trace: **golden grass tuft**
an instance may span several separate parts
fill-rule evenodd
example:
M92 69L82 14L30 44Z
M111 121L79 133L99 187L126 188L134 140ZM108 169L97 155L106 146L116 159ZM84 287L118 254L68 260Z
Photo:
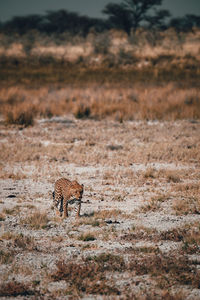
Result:
M42 213L42 212L37 211L32 214L21 220L21 223L29 225L32 229L38 230L39 229L43 229L47 228L49 220L49 219L46 213Z
M14 260L14 255L13 251L10 251L0 250L0 264L11 264Z
M9 232L5 232L1 237L1 239L5 240L9 240L12 241L14 249L15 247L20 248L24 250L32 250L34 247L34 239L32 237L23 235L22 233L18 234L11 233Z
M75 117L75 118L80 119L88 118L90 115L91 114L90 107L85 104L81 103L77 104L74 108L73 113Z
M92 241L96 240L95 234L94 234L90 232L82 234L77 238L80 240L85 242Z
M11 125L11 124L18 125L26 127L31 126L34 124L34 112L32 107L29 103L29 105L25 104L26 105L23 104L19 105L18 105L7 108L8 109L4 112L5 120L6 124Z
M200 214L200 197L198 196L196 197L183 197L179 199L175 199L173 202L173 208L176 215L180 215L195 214Z
M136 83L133 89L120 82L113 85L109 82L106 87L96 87L96 83L90 83L88 86L87 79L82 87L53 88L54 97L48 88L29 89L18 87L14 90L11 88L1 90L0 93L1 104L0 111L3 115L7 124L12 124L26 127L34 124L34 119L37 117L51 118L53 116L59 116L71 113L78 119L84 119L88 118L99 119L111 118L121 123L127 120L167 120L190 119L196 119L200 118L200 94L198 88L191 87L185 88L177 87L172 83L168 83L164 86L159 86L153 84L146 86L144 84ZM7 89L7 95L5 92ZM15 92L15 98L13 95Z

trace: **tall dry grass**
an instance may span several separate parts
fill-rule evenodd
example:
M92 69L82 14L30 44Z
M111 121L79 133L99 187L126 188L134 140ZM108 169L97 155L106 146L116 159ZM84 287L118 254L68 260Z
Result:
M4 117L6 123L11 124L16 124L28 126L33 124L35 118L58 116L69 114L73 114L77 118L92 118L96 119L111 118L123 123L123 120L167 120L190 119L200 119L200 92L198 88L177 88L175 84L167 84L164 86L147 86L138 84L131 88L96 87L95 85L85 88L66 88L50 89L46 87L37 90L33 89L28 89L20 87L10 88L4 88L0 90L1 107L0 112Z
M9 38L3 35L0 36L0 78L2 85L0 92L0 113L4 115L6 123L26 126L33 125L35 118L58 116L72 113L77 118L92 118L96 119L111 118L123 123L123 120L156 120L198 119L200 115L200 92L199 88L200 72L200 45L199 41L200 31L196 30L190 33L182 33L178 34L171 30L153 33L143 30L139 30L133 35L129 37L123 32L111 30L101 35L89 34L86 38L74 37L66 40L62 39L58 46L55 40L46 37L36 36L28 56L25 50L26 42L22 36L16 43L16 37Z

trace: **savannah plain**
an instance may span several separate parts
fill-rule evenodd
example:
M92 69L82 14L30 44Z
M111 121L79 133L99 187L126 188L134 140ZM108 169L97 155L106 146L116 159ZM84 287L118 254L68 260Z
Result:
M200 299L200 86L200 30L189 33L177 33L170 29L165 32L150 36L143 30L130 37L119 31L111 31L96 35L92 33L85 38L76 37L69 39L65 37L57 41L39 36L34 40L29 36L11 42L7 36L1 35L0 56L0 227L0 298L5 299L100 299L152 299L189 300ZM80 219L76 219L71 206L70 217L64 220L58 218L52 208L52 193L55 181L62 176L85 185Z

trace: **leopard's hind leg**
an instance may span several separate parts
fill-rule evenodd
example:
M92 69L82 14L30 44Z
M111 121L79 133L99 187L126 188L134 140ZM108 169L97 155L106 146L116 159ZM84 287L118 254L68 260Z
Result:
M59 213L60 211L60 216L62 216L63 210L63 196L60 201L60 206Z

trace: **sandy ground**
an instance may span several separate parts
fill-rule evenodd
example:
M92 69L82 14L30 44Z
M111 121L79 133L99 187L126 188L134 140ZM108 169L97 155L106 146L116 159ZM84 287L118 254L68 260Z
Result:
M0 130L1 161L0 186L0 263L1 295L11 298L18 296L18 299L76 299L80 298L89 299L200 299L200 286L196 282L200 281L200 236L199 232L200 210L199 185L200 175L200 123L196 121L158 122L127 122L121 123L108 120L101 121L89 120L76 120L72 115L61 118L57 118L37 120L32 128L7 127L1 121ZM54 279L53 275L58 268L58 262L80 264L89 258L96 263L95 258L103 254L114 255L124 261L127 267L112 269L111 266L103 271L105 283L118 290L108 289L103 285L100 289L101 278L97 280L98 289L93 287L88 277L83 280L84 284L90 286L90 290L81 287L75 274L74 284L67 278ZM80 220L75 220L72 207L70 217L65 220L59 220L52 209L52 199L51 195L55 181L61 177L77 180L85 186ZM172 274L164 271L158 274L149 269L145 272L138 271L137 267L130 267L133 260L138 259L143 266L151 258L176 257L178 262L180 257L191 261L192 273L196 275L197 281L181 281L176 275L174 280L160 284L161 280ZM24 284L29 292L16 291L5 294L11 282L17 285Z

